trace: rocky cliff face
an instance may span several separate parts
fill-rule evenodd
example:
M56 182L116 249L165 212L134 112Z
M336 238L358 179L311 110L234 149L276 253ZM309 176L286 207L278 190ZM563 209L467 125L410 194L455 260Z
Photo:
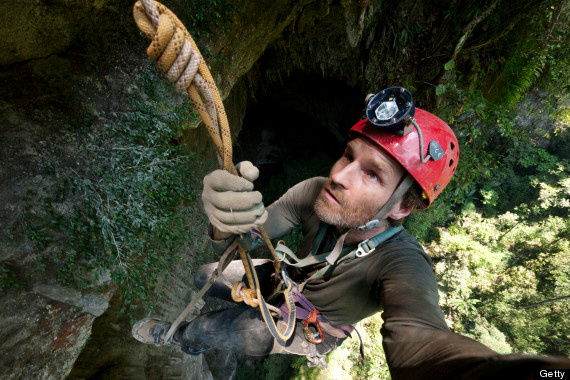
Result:
M1 10L6 17L1 27L2 43L3 86L1 105L2 166L0 170L2 291L1 328L3 357L0 372L6 378L81 378L100 376L138 378L176 377L185 378L210 378L213 374L230 378L235 370L235 356L221 353L189 358L176 350L150 348L135 343L130 337L130 320L120 310L123 298L106 271L91 273L99 279L77 289L77 284L63 283L58 271L69 235L51 231L44 221L54 215L45 212L45 202L49 202L61 217L70 217L82 200L81 195L60 187L88 163L86 147L110 123L114 122L129 108L126 93L135 74L148 63L144 53L147 42L138 33L132 20L129 2L50 2L4 2ZM204 54L211 57L212 71L224 97L234 130L238 131L261 77L273 75L283 77L293 70L303 70L318 55L319 76L332 69L339 75L352 70L346 67L350 51L355 51L361 39L369 4L304 1L278 2L243 2L234 3L237 10L206 38L197 38ZM192 273L176 267L159 289L163 299L154 313L173 320L191 297L187 284ZM205 134L191 129L185 137L191 149L208 151ZM166 4L183 18L188 10L184 1ZM204 242L199 238L186 250L189 254ZM198 237L203 232L205 221L193 227ZM327 38L334 38L337 43L320 46ZM356 73L351 73L351 84L357 84ZM86 115L90 118L88 127L83 126ZM302 107L304 102L298 99L294 103ZM208 357L215 367L208 369Z
M145 54L147 43L132 21L131 1L13 1L0 3L3 19L0 29L1 96L0 101L0 263L1 304L0 313L0 375L4 378L169 378L202 379L235 377L236 355L219 352L192 358L176 350L141 346L130 337L130 319L120 312L124 300L120 285L91 261L90 280L81 286L61 280L61 268L72 267L76 252L70 252L65 243L72 238L82 238L92 226L74 230L77 237L50 227L52 219L72 221L84 196L68 186L90 163L94 144L104 150L107 126L133 111L127 94L146 85L132 82L149 64ZM270 136L304 136L307 141L327 135L331 145L341 145L348 125L361 115L364 94L395 84L421 88L408 74L414 72L429 82L439 71L460 34L441 23L446 3L426 5L416 1L386 2L366 0L234 1L215 3L227 10L221 14L196 1L175 0L163 2L185 21L205 19L212 33L195 35L222 94L234 134L241 130L246 113L257 109L257 127L243 131L242 137L251 134L249 151L239 153L241 157L270 155L275 152L258 151L257 146ZM203 233L207 222L198 215L188 227L196 238L185 246L181 264L172 266L167 280L161 280L155 292L160 296L153 314L172 320L193 296L189 286L196 254L204 244ZM185 144L187 149L211 156L212 150L205 133L192 121L173 144ZM283 113L297 113L309 121L288 134L271 133L272 120L283 119ZM432 43L429 56L419 59L419 50ZM200 216L199 206L194 198L187 206ZM177 106L185 101L183 96L172 95ZM428 95L418 97L421 103L431 101ZM314 127L314 135L304 133ZM92 182L104 180L94 175Z

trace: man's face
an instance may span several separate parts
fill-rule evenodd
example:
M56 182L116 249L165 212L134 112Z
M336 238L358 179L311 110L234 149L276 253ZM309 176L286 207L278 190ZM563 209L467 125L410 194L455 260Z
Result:
M329 224L343 228L355 228L371 220L390 197L405 174L403 167L388 154L366 139L359 137L349 142L342 157L334 164L327 181L324 185L315 202L314 208L319 218ZM401 206L400 200L386 216L398 219L406 215L400 216Z

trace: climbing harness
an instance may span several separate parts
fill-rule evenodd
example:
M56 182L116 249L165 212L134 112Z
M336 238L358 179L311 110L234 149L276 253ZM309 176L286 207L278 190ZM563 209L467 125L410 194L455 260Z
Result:
M133 12L136 25L151 42L146 54L157 63L158 69L165 73L168 79L175 83L176 88L182 91L187 91L210 135L215 145L221 166L232 174L239 175L232 161L232 146L230 130L223 103L211 74L196 44L182 23L173 12L159 2L151 0L140 0L134 5ZM255 293L264 321L277 341L282 345L293 335L295 321L295 307L291 297L284 297L292 301L287 303L290 323L283 333L278 330L273 319L270 308L262 297L255 269L248 254L236 240L233 249L237 248L245 270L251 292L247 292L252 296ZM172 325L164 339L169 339L196 303L205 293L225 266L221 259L218 268L207 283ZM277 257L272 245L263 227L259 225L258 229L273 256ZM280 260L274 260L275 273L280 273ZM290 287L285 286L283 290L284 294L289 293ZM232 251L226 250L228 255L226 259Z
M321 343L325 340L324 333L334 337L343 339L350 336L352 331L356 331L360 341L360 352L363 359L364 357L363 342L358 332L353 325L336 326L327 321L311 302L302 294L294 282L293 287L291 292L293 300L297 306L296 318L303 322L303 332L308 345L309 353L305 355L308 361L307 365L310 367L317 367L326 368L326 363L325 356L319 353L316 345ZM281 309L282 314L280 321L288 317L286 307L282 304ZM285 274L287 270L282 270Z
M307 357L310 366L317 366L326 367L326 363L323 355L318 354L315 345L321 343L324 339L323 331L337 338L345 338L351 335L351 331L356 331L360 341L360 353L364 359L364 352L363 343L360 335L353 325L337 326L328 322L316 308L302 293L303 288L309 282L328 275L333 271L336 265L325 265L299 284L295 284L291 292L293 299L297 305L297 319L303 320L303 332L311 350ZM326 224L321 222L309 255L303 259L299 259L292 250L287 247L283 241L279 241L275 249L279 259L291 266L299 268L327 262L327 257L331 255L335 250L317 254L328 228ZM356 248L352 247L343 247L335 264L350 259L359 258L370 254L381 244L403 230L402 226L391 227L379 234L358 244ZM287 310L282 306L282 318L287 318Z

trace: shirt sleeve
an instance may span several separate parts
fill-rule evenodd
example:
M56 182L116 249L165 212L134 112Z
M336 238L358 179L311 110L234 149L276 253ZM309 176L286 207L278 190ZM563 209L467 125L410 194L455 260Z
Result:
M309 218L314 215L313 206L314 202L326 180L324 177L314 177L301 182L291 188L281 197L276 201L267 207L268 215L268 220L263 224L266 231L270 238L277 238L282 236L301 223L306 223Z
M451 332L446 325L443 314L438 304L437 284L431 267L431 261L425 253L411 250L398 251L394 250L385 256L384 265L376 291L384 311L382 315L384 322L381 332L383 336L383 345L393 380L406 379L478 379L503 378L532 379L534 369L542 368L563 368L570 365L570 360L563 358L546 357L526 355L501 355L472 339Z

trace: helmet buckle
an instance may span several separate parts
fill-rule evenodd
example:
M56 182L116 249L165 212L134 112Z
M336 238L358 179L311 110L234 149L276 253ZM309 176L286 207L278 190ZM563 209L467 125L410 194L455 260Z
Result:
M381 220L376 219L374 219L370 221L361 226L357 227L357 230L361 231L365 231L374 228L384 225L384 224L379 221Z

